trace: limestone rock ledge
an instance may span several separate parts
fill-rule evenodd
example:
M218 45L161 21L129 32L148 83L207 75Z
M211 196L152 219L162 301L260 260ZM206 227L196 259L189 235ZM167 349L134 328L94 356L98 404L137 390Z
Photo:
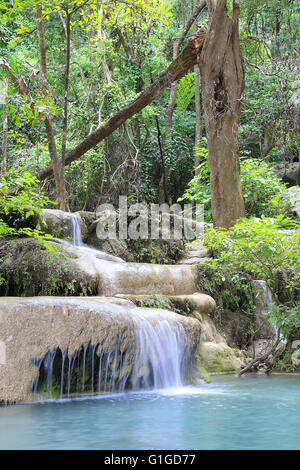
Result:
M54 239L48 243L55 248L55 252L51 253L42 245L31 238L11 240L0 243L0 257L2 261L0 267L0 273L5 281L0 290L0 295L23 295L27 296L42 295L98 295L110 296L117 294L137 294L158 293L167 295L190 294L196 291L197 273L197 266L148 264L144 263L126 263L121 259L103 252L84 246L79 247L73 246L69 243Z
M172 295L167 296L155 295L118 295L119 298L128 299L140 306L165 307L187 316L195 318L200 322L201 328L201 338L197 355L198 361L198 371L202 379L207 382L210 380L209 373L216 373L237 372L245 362L245 352L231 347L227 344L225 335L217 329L212 317L216 309L216 304L213 298L206 294L196 292L189 295Z
M89 344L105 344L105 350L114 350L118 338L121 339L119 347L122 351L128 350L134 360L134 347L135 341L134 326L137 320L143 319L154 324L162 319L169 322L180 323L184 329L190 350L196 353L199 343L201 331L201 326L198 320L180 315L166 310L156 309L138 308L129 300L117 298L89 297L45 297L25 298L7 297L0 300L0 402L21 402L33 400L32 387L38 372L37 366L33 364L33 360L42 360L50 349L58 348L62 351L68 350L69 358L73 355L75 351Z

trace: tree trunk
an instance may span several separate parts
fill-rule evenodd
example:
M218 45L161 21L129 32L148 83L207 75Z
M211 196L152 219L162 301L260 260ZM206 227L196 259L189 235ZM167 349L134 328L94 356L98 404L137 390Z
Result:
M102 126L90 134L80 143L73 149L66 153L65 160L65 165L67 165L83 156L89 150L93 148L100 142L110 135L124 123L128 119L135 115L155 99L174 81L180 78L191 68L196 64L199 59L199 55L206 32L204 28L200 28L195 36L193 36L179 55L161 75L152 83L133 101L119 111L113 116ZM37 178L41 180L53 174L53 169L51 165L38 172Z
M6 77L3 81L3 125L2 144L1 148L2 152L1 170L0 174L2 175L6 172L7 168L7 145L8 123L8 109L7 105L8 87L8 80Z
M48 147L52 165L51 167L53 172L56 188L57 200L59 209L69 211L64 175L64 168L63 159L59 159L56 144L53 126L50 115L46 115L45 120L45 124L48 143ZM46 53L46 47L43 22L42 19L42 9L41 5L36 5L36 20L39 44L40 60L40 69L42 93L46 97L48 94L47 70Z
M202 137L202 132L201 111L201 105L200 86L200 82L199 77L200 73L200 69L198 63L194 66L194 70L195 102L195 148L199 148L200 140ZM194 161L195 167L195 175L199 174L197 168L200 164L199 157L196 152ZM197 7L198 0L194 0L194 9L198 8ZM194 23L194 33L196 32L198 24Z
M233 225L237 219L245 215L244 204L241 188L240 177L238 134L241 106L241 98L244 86L244 76L240 48L238 28L239 6L233 0L233 15L231 19L227 14L226 0L210 0L209 5L209 24L200 59L200 64L202 87L202 97L208 146L208 155L210 170L210 177L213 221L215 226L227 228Z
M181 34L178 38L173 39L173 61L176 59L179 53L179 49L187 34L192 25L194 25L194 34L196 34L198 28L196 22L196 20L200 13L206 6L206 0L201 2L198 6L198 0L195 0L193 7L193 14L188 18L188 5L181 1L181 6L183 21L183 30ZM172 120L175 107L177 92L177 81L175 81L171 84L170 91L169 101L166 113L166 117L165 140L167 144L172 142ZM163 166L161 178L159 182L158 193L158 201L160 204L164 202L172 202L166 200L166 184L169 176L170 170L169 166ZM195 65L198 69L199 73L199 66Z
M195 95L195 149L199 148L201 137L202 139L202 131L201 112L200 83L199 76L200 70L198 65L194 65L194 73L195 79L194 77ZM197 175L199 170L197 170L197 166L198 167L200 163L199 157L197 154L197 150L195 153L195 158L194 162L195 166L195 174Z
M70 61L71 36L70 19L70 15L66 6L66 29L65 31L66 35L66 62L65 67L64 88L64 92L63 115L63 120L62 139L61 156L61 160L62 164L61 165L63 174L60 176L64 179L64 163L66 151L67 144L68 130L68 110L69 88Z

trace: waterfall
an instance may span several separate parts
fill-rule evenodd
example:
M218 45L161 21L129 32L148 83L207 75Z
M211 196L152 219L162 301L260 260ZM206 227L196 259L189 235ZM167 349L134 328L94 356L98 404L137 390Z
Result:
M256 312L265 316L269 311L272 304L274 302L272 293L271 289L267 285L266 281L262 280L254 280L253 283L254 287L255 297Z
M81 222L82 224L81 217L80 218L79 214L69 214L71 219L72 227L72 242L73 246L78 246L78 247L82 246L81 227Z
M262 296L261 294L262 308L262 312L264 313L268 313L271 306L273 302L273 297L271 289L270 289L265 281L261 280L254 281L258 284L261 290Z
M67 347L63 352L58 349L49 349L43 360L33 361L39 370L33 386L33 391L36 396L43 394L47 397L65 397L105 393L116 393L131 390L135 391L178 387L183 385L186 377L190 371L192 362L185 330L181 324L167 317L172 313L165 311L160 311L161 319L154 321L155 316L144 309L140 309L139 315L133 319L133 340L126 350L122 350L122 336L124 332L119 333L117 337L113 338L112 345L104 344L94 344L90 342L69 356Z
M271 306L274 302L272 291L264 280L254 280L254 286L257 293L258 300L259 300L258 304L259 310L261 314L266 315L269 313ZM278 334L278 326L272 322L272 325L275 331L275 338L277 338ZM281 333L280 337L282 341L285 341L285 339Z
M184 371L182 365L184 359L185 345L186 342L184 328L180 325L171 325L166 321L162 321L152 326L148 320L135 320L136 325L137 343L137 352L132 377L132 383L133 389L146 388L166 388L182 386L184 379ZM147 374L148 370L151 373Z

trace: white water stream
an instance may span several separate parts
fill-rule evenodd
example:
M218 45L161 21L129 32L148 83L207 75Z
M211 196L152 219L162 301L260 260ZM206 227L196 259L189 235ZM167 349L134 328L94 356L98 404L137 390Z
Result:
M190 371L192 362L185 330L174 313L163 310L147 308L135 308L129 307L131 344L126 350L122 349L122 334L130 334L124 330L113 338L109 338L101 344L93 344L92 340L81 348L69 355L68 350L50 349L43 359L35 362L39 372L33 387L33 391L36 395L40 390L49 397L54 396L65 397L76 396L88 393L114 393L126 390L145 390L178 387L184 386L185 378ZM72 243L61 240L55 240L64 246L86 272L100 277L104 295L113 295L120 291L120 275L124 285L130 285L133 279L138 285L144 282L145 288L151 290L146 281L142 281L145 277L155 278L156 272L162 276L162 280L171 277L168 268L176 270L176 267L159 266L135 263L127 263L120 258L84 245L81 236L81 217L76 214L70 214L72 222ZM184 266L179 266L178 274L184 272ZM106 332L110 337L110 331Z

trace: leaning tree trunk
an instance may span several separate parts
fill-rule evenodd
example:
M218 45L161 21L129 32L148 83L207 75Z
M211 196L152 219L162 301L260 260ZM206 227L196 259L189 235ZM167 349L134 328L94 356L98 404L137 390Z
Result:
M178 56L160 76L152 83L134 100L121 109L96 130L91 133L74 148L66 153L65 160L65 165L69 165L72 162L77 160L89 150L93 148L100 142L110 135L130 118L139 112L156 98L161 95L166 88L173 82L180 78L192 67L197 63L202 45L205 37L206 31L203 27L200 27L195 35L190 38L186 46ZM50 165L39 172L37 176L40 181L53 174L53 167Z
M244 77L240 47L238 28L239 6L233 0L233 14L231 19L227 14L226 0L209 0L209 24L200 59L200 63L204 116L207 135L211 190L213 222L215 226L227 228L233 225L239 217L243 217L245 213L240 180L238 134L241 106L241 98L244 86Z

